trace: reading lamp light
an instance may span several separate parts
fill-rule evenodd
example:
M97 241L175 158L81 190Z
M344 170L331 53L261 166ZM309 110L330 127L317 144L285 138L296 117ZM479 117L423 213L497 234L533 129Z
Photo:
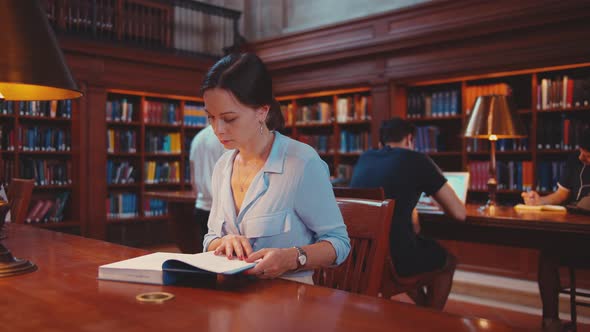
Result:
M58 100L78 98L82 96L67 66L54 34L50 26L45 12L38 0L0 0L0 56L0 99L25 101L32 100ZM28 261L14 258L10 252L0 242L0 277L26 273L36 270L36 266ZM4 225L4 213L0 213L1 217L0 228ZM0 206L5 213L6 206L4 201Z
M514 112L508 97L504 95L486 95L477 97L468 120L463 130L463 136L467 138L486 139L490 141L490 155L489 178L487 182L489 197L488 202L480 208L484 209L495 206L496 202L497 181L496 176L496 142L498 139L513 138L522 138L526 137L526 133L518 118Z

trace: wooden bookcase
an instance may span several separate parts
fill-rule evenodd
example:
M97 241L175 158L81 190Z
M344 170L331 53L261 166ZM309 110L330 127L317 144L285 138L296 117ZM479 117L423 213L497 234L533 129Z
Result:
M79 104L77 100L67 100L63 101L0 101L0 182L9 188L11 178L35 178L35 186L25 222L38 227L55 229L76 234L84 234L84 226L80 221L81 217L80 200L81 202L80 163L79 152L81 148L78 129L79 119Z
M502 202L511 204L519 201L522 190L533 189L545 194L554 190L564 163L568 155L576 150L576 141L584 123L590 123L590 63L576 64L429 81L415 82L402 85L392 85L392 94L397 97L394 114L400 114L413 122L417 127L430 128L418 133L416 139L418 145L424 145L422 151L428 153L444 171L470 171L472 184L469 191L469 201L484 201L487 197L487 189L484 184L487 179L487 164L489 160L489 143L484 140L461 139L461 130L467 121L470 107L478 94L507 93L511 95L518 114L528 133L528 138L520 140L508 140L497 143L497 159L500 164L498 199ZM447 91L453 91L457 99L456 113L452 111L454 101L449 101Z
M123 90L107 90L107 105L105 110L107 134L107 166L107 186L106 209L107 237L109 241L138 245L162 241L162 239L149 240L145 235L128 236L130 225L153 223L166 224L168 219L165 202L147 199L145 191L172 190L190 190L189 157L191 139L205 126L206 118L199 118L198 124L186 116L203 106L202 99L198 98Z
M349 182L353 167L362 152L373 146L377 142L371 142L371 130L372 100L369 86L348 89L329 90L310 93L282 96L277 98L281 104L286 123L283 133L295 139L308 144L315 148L321 157L329 165L334 184L345 185Z

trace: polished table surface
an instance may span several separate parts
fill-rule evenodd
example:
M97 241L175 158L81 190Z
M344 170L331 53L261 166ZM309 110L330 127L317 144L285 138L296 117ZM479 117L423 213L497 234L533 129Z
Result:
M214 287L204 288L147 285L96 280L99 265L145 254L145 251L99 241L36 228L26 225L10 225L4 243L16 256L29 259L38 265L39 270L30 274L0 279L0 308L1 330L12 331L160 331L182 330L193 331L412 331L510 331L515 330L498 322L481 319L462 317L416 307L412 305L325 288L281 280L219 279ZM151 291L166 291L174 294L175 298L162 304L141 304L134 299L137 294Z
M420 212L420 222L424 233L435 238L454 240L505 245L532 248L541 248L557 244L568 246L574 246L590 240L590 216L586 215L559 212L537 211L517 211L513 207L501 206L483 211L479 209L479 205L467 204L467 216L465 221L457 221L445 215L428 212Z

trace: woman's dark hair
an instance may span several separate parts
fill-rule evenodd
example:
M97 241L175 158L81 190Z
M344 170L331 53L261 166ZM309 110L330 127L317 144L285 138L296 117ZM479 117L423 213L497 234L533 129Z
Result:
M232 54L225 56L212 66L206 75L201 87L201 94L210 89L218 88L230 91L237 99L241 103L252 108L256 108L268 105L270 108L266 120L266 125L269 130L277 130L283 128L284 124L284 119L280 107L273 94L272 79L265 65L259 57L252 53L243 53L241 54Z
M393 119L383 121L380 130L380 138L381 144L385 145L388 143L392 142L396 143L401 141L409 134L415 135L416 127L410 122L405 120L398 117L391 118Z

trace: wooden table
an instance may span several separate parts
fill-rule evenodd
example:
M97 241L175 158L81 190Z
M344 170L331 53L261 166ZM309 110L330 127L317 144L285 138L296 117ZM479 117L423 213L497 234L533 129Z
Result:
M590 216L577 214L553 212L519 212L511 207L497 207L492 210L480 211L478 205L467 204L467 218L463 222L455 220L445 215L426 212L420 213L420 221L423 233L438 239L453 240L503 245L517 247L539 249L558 245L562 248L573 248L582 244L590 243Z
M198 224L193 215L196 198L195 194L191 191L165 191L161 192L145 192L146 198L158 199L166 201L168 205L168 211L175 241L182 253L195 253L202 252L203 236L201 229L201 225Z
M146 251L23 225L8 226L8 238L3 242L16 256L29 259L38 265L39 270L30 274L0 279L1 330L14 331L210 331L218 332L229 331L415 331L513 331L514 329L497 322L481 319L463 317L420 308L412 305L325 288L281 280L219 280L213 288L196 288L148 285L96 280L99 265L144 254ZM162 304L141 304L134 299L137 294L150 291L166 291L174 294L176 298Z

